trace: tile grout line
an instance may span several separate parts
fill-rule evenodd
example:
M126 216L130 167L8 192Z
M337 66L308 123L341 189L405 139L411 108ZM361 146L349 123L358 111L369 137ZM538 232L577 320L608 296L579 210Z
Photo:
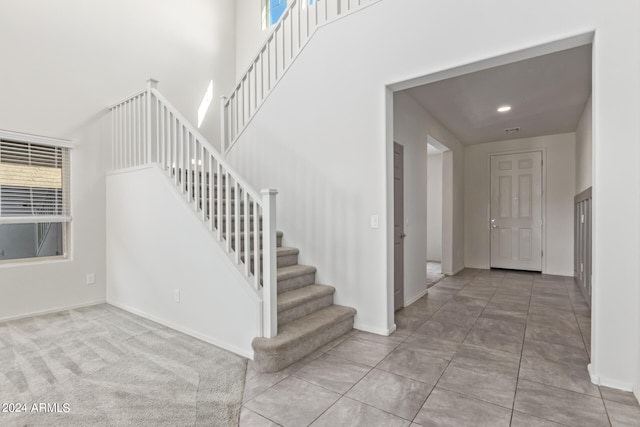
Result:
M526 338L526 332L529 322L529 313L532 305L533 289L535 280L531 287L531 293L529 297L529 302L527 312L527 317L525 323L525 330L522 339L522 345L519 363L517 376L516 377L516 381L513 400L512 404L512 408L510 420L510 426L513 422L513 417L515 410L516 399L518 391L518 387L520 376L520 372L522 365L522 359L524 354L524 350Z

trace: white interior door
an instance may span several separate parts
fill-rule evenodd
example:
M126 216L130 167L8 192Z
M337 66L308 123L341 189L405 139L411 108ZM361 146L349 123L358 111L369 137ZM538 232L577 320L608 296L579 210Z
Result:
M522 270L542 271L542 151L491 156L491 216L490 220L491 234L491 267Z

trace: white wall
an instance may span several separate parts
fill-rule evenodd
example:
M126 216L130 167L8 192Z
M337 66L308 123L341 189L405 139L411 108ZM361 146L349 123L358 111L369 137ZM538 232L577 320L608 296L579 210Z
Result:
M270 33L270 28L262 30L262 4L263 0L235 0L235 34L236 44L235 79L239 80L257 55L258 51Z
M594 51L594 245L594 350L591 370L595 378L606 383L633 384L640 331L635 327L640 277L637 261L640 257L640 174L636 164L640 156L639 114L640 21L639 2L605 2L589 0L518 2L495 0L491 2L431 0L383 1L331 24L318 33L268 99L232 151L230 158L257 187L273 186L279 189L279 223L288 242L303 249L302 260L319 266L319 279L337 287L336 301L359 309L355 326L378 331L390 330L393 316L389 287L392 267L388 228L392 225L387 207L393 193L389 191L389 144L394 134L389 131L386 86L595 30ZM381 229L369 229L370 214L380 214ZM462 215L464 201L453 211ZM526 13L527 20L513 19ZM464 234L463 226L452 230ZM627 197L619 197L623 187ZM558 265L571 265L562 259Z
M544 166L542 175L546 177L543 198L544 202L545 222L543 229L543 273L569 276L573 276L573 199L575 187L575 133L562 134L512 140L474 145L466 147L466 200L466 225L465 258L466 266L476 268L490 268L490 241L489 218L490 184L489 155L499 153L537 149L543 149Z
M428 135L438 135L443 144L462 150L462 146L448 130L437 121L406 92L395 92L393 99L393 123L394 141L404 146L404 175L405 189L404 193L405 209L404 269L405 283L405 305L410 303L426 293L426 272L425 265L428 255L428 242L431 237L428 230L428 212L431 207L428 203L428 189L431 184L427 145ZM442 171L440 167L440 194L442 191ZM463 246L463 241L458 243Z
M107 179L107 266L109 273L107 287L107 302L198 337L247 357L252 357L251 340L260 334L260 308L258 295L254 292L224 251L168 177L156 165L140 170L109 175ZM180 303L174 301L174 292L178 288L180 292Z
M443 157L442 153L433 153L428 155L427 164L428 162L427 175L427 261L442 261L442 218L443 206L442 202L443 190L443 182L442 178L443 174Z
M585 107L578 124L576 131L576 153L575 155L576 175L575 179L576 185L575 193L578 194L592 186L592 171L593 167L592 162L592 129L593 125L592 118L592 99L590 98Z
M405 209L405 234L404 245L405 304L409 304L426 293L426 276L425 263L427 256L427 189L428 185L427 142L430 133L439 135L444 141L453 146L458 146L459 142L440 124L405 92L396 92L393 97L393 140L404 146L404 169L405 189L404 193Z
M71 156L72 216L71 260L61 262L0 266L0 319L102 301L105 297L105 171L107 167L110 121L106 116L106 107L144 87L146 79L153 77L160 81L159 88L186 117L195 123L199 104L210 80L214 80L215 96L230 92L233 86L234 40L234 0L191 0L187 2L164 0L118 0L99 2L76 0L53 2L45 0L4 0L0 8L0 50L2 54L2 95L0 99L0 129L70 139L76 144ZM218 103L214 101L201 131L215 143L218 138ZM86 273L96 274L96 285L85 285Z

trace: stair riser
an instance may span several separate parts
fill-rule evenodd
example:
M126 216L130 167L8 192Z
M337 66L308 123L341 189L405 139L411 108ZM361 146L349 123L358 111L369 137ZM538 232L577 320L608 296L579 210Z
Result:
M298 306L292 308L278 313L278 325L281 326L301 318L316 311L329 306L333 304L333 294L326 295Z
M314 351L328 343L353 329L354 319L350 318L323 330L296 346L295 350L274 353L270 353L258 351L254 351L254 369L258 372L275 372L283 369L310 354Z
M284 267L298 264L297 259L298 255L288 255L286 256L278 256L277 259L277 267ZM254 261L254 255L250 255L252 256L250 257L252 264ZM244 263L244 256L241 256L241 259Z
M310 285L315 283L315 272L313 273L305 274L292 278L278 281L278 293L280 293L300 288L304 286Z
M293 255L279 256L277 259L277 267L283 267L290 266L298 264L298 254L291 254Z

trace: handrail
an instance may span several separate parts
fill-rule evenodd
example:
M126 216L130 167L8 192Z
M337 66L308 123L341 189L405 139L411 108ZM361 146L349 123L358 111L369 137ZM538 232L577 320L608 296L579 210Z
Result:
M156 82L149 79L147 88L110 107L112 119L112 169L130 168L152 163L158 164L168 175L206 226L214 235L254 289L262 294L262 336L269 338L277 335L277 300L275 199L277 191L268 189L258 193L224 160L220 154L155 87Z
M314 0L311 5L308 0L290 0L287 8L283 13L279 21L275 24L253 60L235 87L231 95L221 99L221 149L224 154L228 153L239 137L268 97L271 92L309 41L320 27L358 10L362 9L381 0Z
M254 198L258 200L260 199L259 193L255 190L241 177L239 173L234 170L217 151L200 133L196 128L192 126L186 118L170 104L166 98L156 89L152 88L151 91L166 107L179 121L183 122L186 129L191 133L196 136L198 140L203 144L205 150L217 160L227 172L229 174Z

